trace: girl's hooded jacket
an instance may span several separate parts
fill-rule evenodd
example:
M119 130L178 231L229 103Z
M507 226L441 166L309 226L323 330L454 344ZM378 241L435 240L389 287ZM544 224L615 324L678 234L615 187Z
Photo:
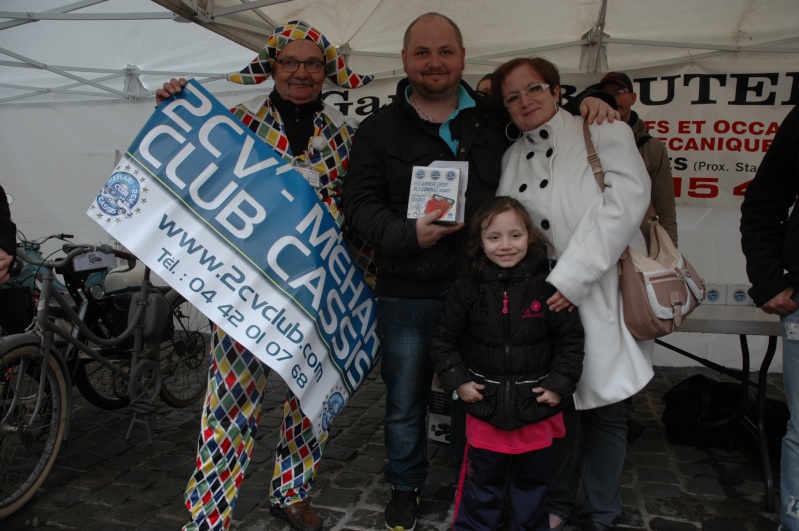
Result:
M454 285L448 295L431 336L431 354L434 366L448 395L470 380L484 385L483 400L463 406L468 413L503 430L511 430L543 420L561 411L573 393L581 375L584 352L584 333L577 311L551 312L545 302L556 290L544 281L549 271L547 257L531 252L513 268L501 268L492 263L484 267L477 279L464 277ZM538 404L532 388L541 387L560 393L562 400L558 407Z

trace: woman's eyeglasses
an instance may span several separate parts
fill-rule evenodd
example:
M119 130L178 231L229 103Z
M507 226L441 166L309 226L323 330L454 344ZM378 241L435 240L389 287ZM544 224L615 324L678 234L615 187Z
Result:
M548 89L551 85L544 83L535 83L537 84L532 84L525 90L517 93L513 93L504 98L503 104L507 107L520 103L523 96L531 98L538 94L542 91Z

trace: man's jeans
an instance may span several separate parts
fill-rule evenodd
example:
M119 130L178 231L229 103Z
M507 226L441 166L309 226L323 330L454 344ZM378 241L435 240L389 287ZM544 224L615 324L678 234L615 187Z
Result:
M782 441L780 493L781 499L781 529L789 531L799 531L799 310L791 314L781 317L783 348L783 375L785 392L790 412L790 419L787 426L787 432ZM799 292L793 298L799 303Z
M428 473L426 417L433 373L432 363L429 353L429 337L441 307L439 299L405 299L378 297L378 331L382 348L381 374L386 386L386 397L384 431L388 463L384 475L386 481L399 490L411 490L424 485Z

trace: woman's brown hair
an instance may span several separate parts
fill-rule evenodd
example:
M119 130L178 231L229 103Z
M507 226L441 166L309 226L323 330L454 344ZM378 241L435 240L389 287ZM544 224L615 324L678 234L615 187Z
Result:
M512 71L523 65L528 65L535 70L545 83L550 85L549 90L551 94L555 95L555 89L560 86L560 77L558 68L555 64L545 59L538 57L519 57L506 62L499 66L492 74L492 86L491 99L494 106L502 107L504 98L502 92L502 85L506 76Z

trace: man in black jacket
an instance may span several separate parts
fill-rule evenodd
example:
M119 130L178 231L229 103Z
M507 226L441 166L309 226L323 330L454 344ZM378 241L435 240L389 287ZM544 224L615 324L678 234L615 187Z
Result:
M404 68L408 77L399 82L394 102L363 123L354 142L343 200L347 224L375 247L377 264L378 326L382 349L381 374L386 385L385 442L388 461L384 476L394 489L385 514L387 528L409 530L415 527L420 492L428 472L425 419L433 372L427 342L445 291L459 269L464 237L463 224L445 226L433 223L441 213L436 210L416 220L406 218L412 166L427 166L435 160L469 162L465 218L469 219L482 204L493 197L499 180L501 155L509 144L486 102L461 81L465 54L460 31L449 18L427 13L412 23L406 32L402 54Z
M799 198L799 105L784 119L753 180L747 188L741 210L742 248L747 261L746 268L752 287L748 292L756 304L766 313L780 315L783 344L783 373L785 393L791 414L782 444L780 492L781 498L781 530L799 531L799 401L799 210L796 203Z
M468 162L468 181L465 210L466 221L495 194L501 171L501 156L510 143L498 118L492 113L485 98L477 96L462 79L465 62L465 51L460 30L451 19L436 13L426 13L411 23L405 33L401 60L407 77L399 82L395 100L363 123L354 142L342 203L349 226L375 247L377 268L378 328L382 349L381 374L386 385L385 440L388 462L384 475L392 487L392 496L385 512L387 529L409 531L415 527L420 492L428 472L425 419L433 372L428 345L429 335L441 304L441 298L463 264L462 250L466 235L462 224L442 225L435 223L441 213L437 209L416 220L407 218L412 166L429 166L433 161Z
M0 285L9 280L9 273L16 256L16 227L11 218L9 205L5 191L0 184Z

